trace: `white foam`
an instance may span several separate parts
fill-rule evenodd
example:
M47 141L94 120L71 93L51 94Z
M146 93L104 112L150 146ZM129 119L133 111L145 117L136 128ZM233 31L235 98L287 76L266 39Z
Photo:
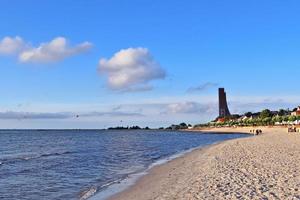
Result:
M84 192L83 193L81 197L80 196L80 200L85 200L89 198L94 195L97 191L97 188L95 187L91 187L90 189Z
M113 195L123 191L131 186L142 176L146 174L147 173L143 172L141 173L133 174L128 176L128 178L114 182L115 183L109 184L109 186L107 188L100 192L88 199L91 200L102 200L107 199Z

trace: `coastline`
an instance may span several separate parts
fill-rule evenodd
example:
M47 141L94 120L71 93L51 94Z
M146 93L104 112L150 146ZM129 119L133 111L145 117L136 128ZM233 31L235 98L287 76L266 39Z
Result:
M298 191L300 184L300 167L296 164L300 162L299 156L293 156L300 151L300 135L286 133L286 129L281 127L277 128L258 127L263 130L263 134L259 136L235 139L214 144L194 150L168 162L151 168L148 173L137 180L135 184L121 192L108 198L110 200L120 200L177 199L236 199L242 197L246 199L261 198L287 199L291 198L300 198L300 191ZM220 128L200 130L200 131L222 133L226 132L235 133L249 133L251 128ZM287 152L285 149L289 147L289 142L293 147L292 152ZM277 147L280 151L277 161L275 154ZM286 164L294 167L286 169Z
M166 164L186 155L187 154L192 152L196 150L202 149L215 144L213 144L210 145L197 147L172 155L171 156L157 161L153 163L144 170L131 174L126 178L121 180L115 181L107 188L99 193L95 195L91 194L91 196L85 199L94 200L100 200L113 198L115 196L122 193L122 192L126 191L135 185L139 180L145 176L147 176L152 170L152 169ZM217 144L222 142L220 142L216 143ZM116 183L118 184L113 184Z
M85 191L84 190L80 196L80 199L101 200L105 199L109 199L114 196L125 191L134 186L137 182L138 181L145 176L147 176L152 170L152 169L162 165L164 165L175 160L185 156L185 155L197 150L207 148L211 146L216 144L221 143L227 140L232 140L227 138L227 139L219 141L212 142L207 144L205 144L181 151L178 152L169 156L158 160L148 166L144 169L130 174L124 178L116 181L114 181L108 184L109 187L107 187L103 190L100 188L91 187L91 188ZM240 133L239 132L235 138L246 137L247 137L247 134ZM185 131L185 134L191 134L191 132L189 131ZM216 134L214 133L206 133L206 135L212 134ZM184 130L182 133L184 134ZM224 135L224 133L220 134ZM205 132L202 133L205 134ZM179 132L181 131L176 131Z

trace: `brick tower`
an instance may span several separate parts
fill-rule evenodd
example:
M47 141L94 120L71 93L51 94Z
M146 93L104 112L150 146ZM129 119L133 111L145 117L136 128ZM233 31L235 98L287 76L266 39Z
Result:
M226 94L225 89L223 88L219 88L219 117L223 117L230 116L230 114L227 103Z

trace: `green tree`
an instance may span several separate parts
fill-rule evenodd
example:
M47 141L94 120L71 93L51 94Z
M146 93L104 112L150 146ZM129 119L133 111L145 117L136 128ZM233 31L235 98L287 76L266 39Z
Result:
M282 121L286 121L285 122L289 121L289 116L282 116Z
M183 122L179 124L181 127L187 127L187 124Z
M277 120L278 116L272 117L272 121L271 119L273 125L274 124L278 121Z
M280 109L278 113L279 116L283 116L286 115L287 111L283 109Z
M248 112L244 114L245 116L249 118L250 117L252 116L252 112Z
M280 122L281 124L282 120L283 117L278 115L278 116L273 117L273 121L276 122Z
M270 117L272 117L272 114L270 110L268 109L263 110L260 114L260 118L262 119Z
M264 125L270 125L272 121L272 118L270 117L266 117L265 119L264 117L262 121Z
M288 119L289 122L293 122L297 120L297 117L295 116L289 116Z

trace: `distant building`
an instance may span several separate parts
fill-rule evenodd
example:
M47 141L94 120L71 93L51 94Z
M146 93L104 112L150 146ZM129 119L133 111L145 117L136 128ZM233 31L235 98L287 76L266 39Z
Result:
M218 123L224 123L226 121L225 118L223 118L219 117L217 120Z
M245 116L241 116L238 120L239 121L245 121L252 118L250 117L252 116L248 117L244 115Z
M219 118L223 118L231 115L228 108L227 102L226 93L224 88L219 88Z
M300 106L298 106L297 110L291 113L292 116L300 116Z

